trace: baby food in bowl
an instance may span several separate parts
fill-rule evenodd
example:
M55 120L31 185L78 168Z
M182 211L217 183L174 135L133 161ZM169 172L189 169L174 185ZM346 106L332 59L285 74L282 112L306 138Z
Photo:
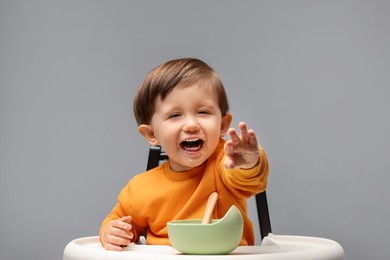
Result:
M234 204L228 211L223 218L216 220L213 219L209 224L202 224L202 219L184 220L179 220L171 221L167 223L169 239L175 249L186 254L226 254L234 250L239 244L241 240L243 231L243 219L240 211Z

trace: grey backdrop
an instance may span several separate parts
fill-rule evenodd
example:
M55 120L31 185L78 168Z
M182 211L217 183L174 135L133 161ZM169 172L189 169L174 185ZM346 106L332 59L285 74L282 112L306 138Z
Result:
M130 177L145 170L148 146L138 134L132 112L132 100L136 89L146 73L155 66L169 59L191 56L203 59L216 69L223 80L229 95L235 125L243 119L257 131L261 143L267 152L271 168L268 191L273 230L275 234L319 236L336 240L344 247L348 259L389 259L389 199L390 107L390 1L172 1L41 1L8 1L0 0L0 259L61 259L64 247L71 239L98 234L101 221L114 205L117 194ZM248 206L254 219L254 205L252 200Z

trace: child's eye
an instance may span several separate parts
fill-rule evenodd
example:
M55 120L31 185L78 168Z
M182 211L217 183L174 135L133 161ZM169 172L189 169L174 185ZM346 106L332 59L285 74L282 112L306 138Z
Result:
M209 112L205 110L202 110L197 113L201 114L211 114Z
M178 113L173 113L168 116L169 120L171 118L179 117L181 115Z

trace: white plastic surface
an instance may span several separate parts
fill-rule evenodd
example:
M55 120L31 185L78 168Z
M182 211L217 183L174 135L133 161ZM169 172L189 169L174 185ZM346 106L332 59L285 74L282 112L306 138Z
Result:
M141 260L146 259L148 260L153 259L165 260L172 259L238 259L242 260L249 259L291 259L295 260L314 259L323 260L328 259L341 260L345 258L344 251L340 244L332 240L321 238L301 236L295 236L275 235L271 234L263 240L263 245L259 246L239 246L232 252L227 255L185 255L179 252L170 246L147 245L133 244L129 245L124 251L118 252L105 250L101 245L97 236L80 238L72 241L67 245L64 251L63 260L121 260L137 259Z

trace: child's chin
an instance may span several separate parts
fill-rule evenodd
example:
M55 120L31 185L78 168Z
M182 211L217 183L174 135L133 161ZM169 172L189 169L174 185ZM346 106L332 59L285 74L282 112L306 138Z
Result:
M180 161L182 162L177 162L174 164L171 163L171 166L173 170L178 171L187 171L193 168L195 168L202 165L206 160L201 159L197 159L187 158L187 159Z

